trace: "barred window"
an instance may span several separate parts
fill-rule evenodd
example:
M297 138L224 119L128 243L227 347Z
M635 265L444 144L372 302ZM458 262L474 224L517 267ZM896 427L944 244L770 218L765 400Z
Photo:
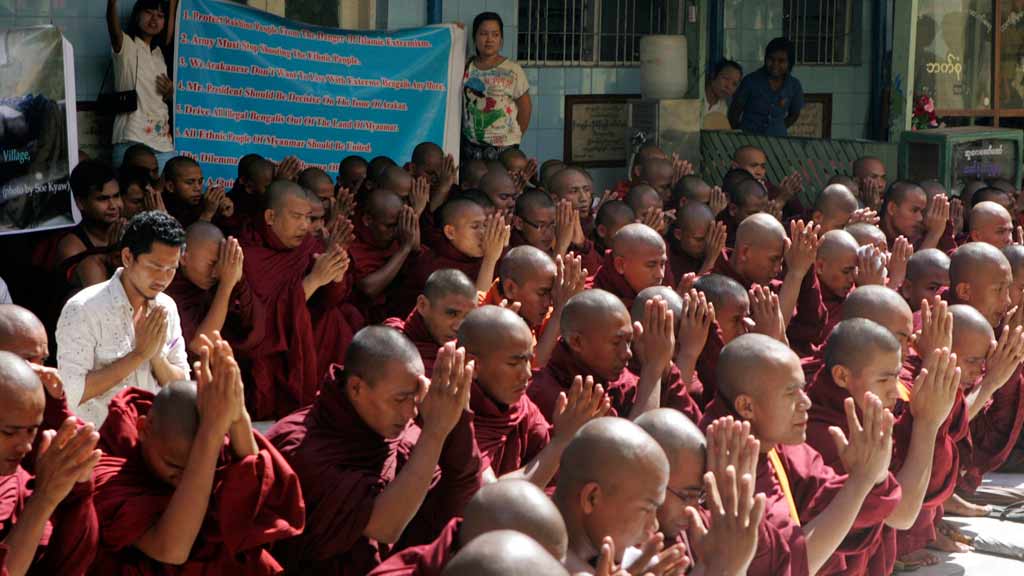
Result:
M639 41L643 35L668 33L669 0L518 0L518 40L517 61L522 65L587 66L634 66L639 64Z
M783 0L783 34L794 42L797 64L824 65L851 65L851 43L855 4L855 0Z

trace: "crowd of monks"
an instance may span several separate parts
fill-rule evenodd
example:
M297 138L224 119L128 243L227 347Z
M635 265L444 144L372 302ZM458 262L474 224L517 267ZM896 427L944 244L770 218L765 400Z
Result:
M346 157L335 176L290 157L277 164L254 154L241 159L232 189L205 188L201 166L187 157L173 158L159 174L153 153L135 146L117 172L95 160L83 160L70 176L82 223L38 245L34 258L47 282L33 306L0 305L0 574L486 575L871 574L939 561L929 548L956 552L969 547L943 514L983 515L988 509L971 501L983 478L1012 459L1024 422L1024 244L1018 191L1006 181L971 182L954 198L937 182L887 181L886 168L878 158L861 158L809 200L797 174L771 183L763 150L742 146L721 182L705 183L685 161L645 144L618 188L596 195L588 172L553 159L539 165L515 149L495 161L456 162L433 143L421 143L409 159ZM120 243L123 231L155 212L170 214L184 232L176 272L165 290L177 309L192 379L164 381L155 389L118 385L102 422L83 422L65 392L54 329L64 303L81 289L108 281L137 256ZM171 317L148 297L137 332Z

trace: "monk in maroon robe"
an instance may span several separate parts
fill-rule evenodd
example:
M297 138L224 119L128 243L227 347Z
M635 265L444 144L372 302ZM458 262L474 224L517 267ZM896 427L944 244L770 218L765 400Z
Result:
M923 300L932 300L942 290L948 288L950 259L945 253L937 249L925 249L914 253L908 260L906 275L903 284L899 287L899 291L904 297L914 312L918 311Z
M930 248L938 248L946 253L956 248L949 220L949 200L943 195L936 195L930 198L922 187L915 183L907 181L898 181L891 184L886 193L880 218L879 228L884 232L890 248L899 236L905 237L913 246L915 251Z
M770 200L763 185L749 176L744 170L732 170L724 176L722 187L729 197L728 207L717 215L718 221L725 224L727 232L726 247L734 247L739 225L750 215L767 212ZM730 174L741 173L742 177L736 176L730 179Z
M351 288L351 275L347 274L348 258L342 246L336 244L324 249L323 242L309 234L310 205L302 188L291 182L277 181L269 188L267 209L261 222L240 239L244 254L244 274L265 313L264 335L259 345L251 351L253 388L247 400L256 420L281 417L293 410L311 403L317 391L320 376L332 362L341 359L353 332L363 321L344 301Z
M827 335L826 326L831 326L838 322L839 310L848 293L853 289L859 270L858 245L856 241L849 233L840 229L830 231L822 235L812 272L817 278L825 314L824 322L819 318L796 317L791 323L787 333L792 349L802 357L811 355L813 349L822 345ZM863 274L862 280L873 282L885 282L883 277L869 279Z
M477 293L470 279L463 273L455 269L443 269L432 273L428 279L423 293L417 299L415 308L405 320L398 318L390 318L385 321L384 325L400 330L410 339L419 351L426 370L432 371L439 349L446 343L456 339L458 329L468 313L477 306Z
M688 202L678 210L676 220L671 227L667 236L669 269L672 275L667 284L675 287L686 274L692 273L699 276L711 271L725 248L726 230L724 223L716 222L713 212L707 205L699 202Z
M549 422L554 419L560 396L569 393L576 376L592 376L595 383L600 384L612 400L612 414L633 418L660 405L662 375L668 371L675 349L674 319L666 304L658 298L646 303L644 323L632 323L630 315L617 297L603 290L585 290L568 300L561 318L562 336L548 364L535 375L526 392ZM634 336L642 338L645 355L639 378L626 369L632 355L631 346ZM634 398L631 407L622 402L625 398Z
M702 385L698 403L703 410L714 397L716 386L715 381L719 356L723 347L737 337L748 332L755 326L751 316L749 293L738 282L727 276L712 273L698 278L694 285L695 289L705 297L715 310L715 320L708 336L707 341L698 358L696 366L698 377Z
M718 395L707 408L701 425L706 426L722 416L733 415L749 422L751 432L760 442L756 489L767 496L766 521L774 525L790 545L791 574L843 573L846 567L844 555L859 553L877 544L885 521L897 506L901 495L900 487L888 470L892 452L892 416L872 394L863 419L868 431L845 436L836 432L835 440L848 475L840 475L822 461L821 455L806 443L807 417L810 401L803 390L804 378L799 357L778 340L759 334L746 334L735 339L723 349L718 369ZM859 430L860 424L851 403L846 413Z
M262 219L266 200L267 190L274 179L275 171L274 163L257 154L247 154L239 160L237 176L233 186L227 193L227 197L233 202L235 210L233 216L219 219L218 224L225 233L238 237L244 228L252 226ZM282 165L290 164L289 159L285 159Z
M665 279L665 270L667 259L664 239L653 229L642 223L633 223L625 226L616 233L612 240L612 250L606 254L604 261L594 277L593 287L609 292L620 298L627 309L631 308L638 292L651 286L662 285Z
M4 400L4 409L0 415L0 426L6 431L0 468L0 573L26 573L84 575L93 561L99 537L99 527L94 506L92 472L101 455L95 448L98 436L91 425L77 426L73 416L60 421L56 432L51 428L42 434L38 454L30 472L23 467L24 458L32 452L38 429L47 424L44 415L47 394L39 377L28 362L11 352L3 351L0 355L0 395Z
M437 539L428 544L413 547L397 552L371 572L369 576L440 576L448 563L459 551L479 536L497 530L515 530L529 536L538 542L555 558L561 560L566 554L567 536L564 522L557 508L545 493L531 483L513 478L483 486L466 505L464 517L452 519Z
M299 474L307 511L307 523L303 534L281 546L282 560L290 574L363 575L375 568L397 542L399 549L436 540L451 519L458 516L480 485L481 459L468 410L474 363L464 361L465 353L450 343L443 347L428 384L417 349L400 332L384 327L366 327L356 335L346 355L344 368L334 366L314 404L278 422L268 435ZM422 427L413 422L418 410Z
M612 238L621 228L636 221L636 216L631 207L621 200L609 200L601 205L597 212L594 222L595 226L588 245L578 253L584 258L584 267L594 274L597 270L606 252L610 250ZM581 249L581 246L572 246L573 251Z
M179 221L184 228L200 220L211 222L222 219L230 219L234 214L235 206L222 187L212 187L204 193L202 169L196 161L186 156L177 156L166 162L162 175L164 190L163 199L167 213Z

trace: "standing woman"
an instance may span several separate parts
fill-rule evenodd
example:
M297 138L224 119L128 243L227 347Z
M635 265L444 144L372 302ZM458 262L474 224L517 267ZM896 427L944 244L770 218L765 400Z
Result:
M794 62L795 50L793 44L787 39L779 37L772 40L765 49L765 62L762 68L746 76L742 81L729 109L729 121L733 128L739 128L746 132L772 136L786 136L788 127L798 120L804 101L801 83L791 73Z
M503 39L503 21L494 11L477 14L473 22L472 31L476 55L468 62L464 76L464 88L462 155L463 160L476 159L494 160L505 150L518 147L528 127L532 108L529 92L529 84L523 69L515 62L500 55Z
M116 91L136 90L137 94L137 110L119 114L115 117L113 129L113 165L120 166L126 149L135 144L143 144L155 151L161 172L165 162L175 155L169 119L169 104L173 94L173 84L169 78L162 48L170 49L173 41L173 9L178 0L173 0L170 13L166 0L137 0L132 10L130 19L123 31L117 7L117 0L108 0L106 14L113 55L114 83Z

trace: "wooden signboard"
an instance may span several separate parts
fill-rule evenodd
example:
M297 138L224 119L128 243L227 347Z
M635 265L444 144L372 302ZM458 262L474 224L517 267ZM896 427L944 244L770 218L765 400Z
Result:
M804 106L796 123L788 128L787 136L831 139L832 95L827 93L819 94L804 94Z
M628 140L628 101L639 98L638 94L627 95L565 95L564 162L576 164L586 167L620 167L626 165L629 153Z

